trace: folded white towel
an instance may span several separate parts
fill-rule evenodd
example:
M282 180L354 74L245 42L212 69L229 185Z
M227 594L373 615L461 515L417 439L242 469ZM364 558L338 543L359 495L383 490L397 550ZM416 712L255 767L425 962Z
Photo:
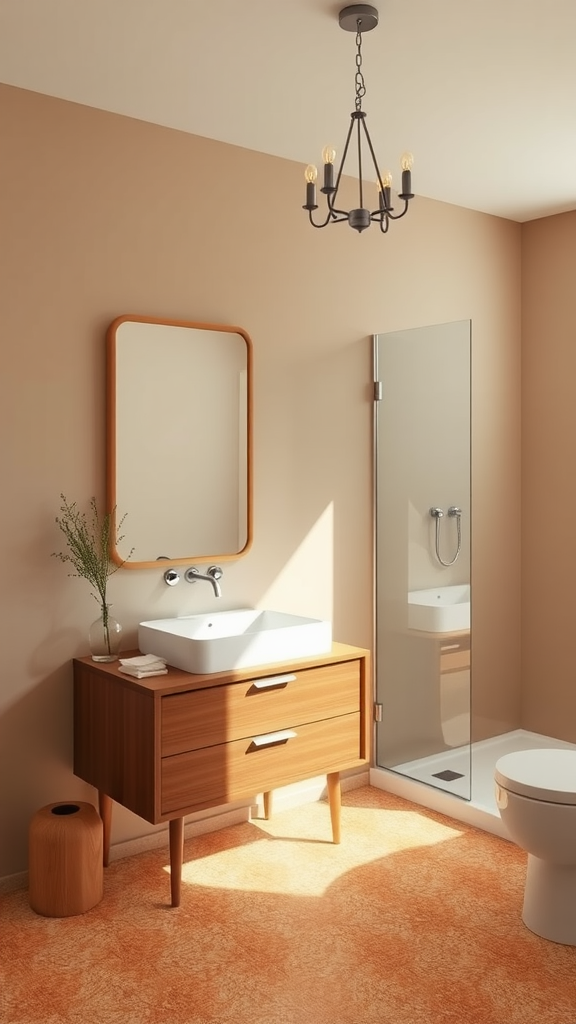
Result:
M159 667L155 668L150 666L142 668L129 666L130 665L120 665L119 671L123 673L128 674L139 679L146 678L153 676L164 675L168 673L168 670L163 662Z
M166 667L166 660L153 654L148 654L125 659L119 659L122 666L145 668L155 667L159 665Z

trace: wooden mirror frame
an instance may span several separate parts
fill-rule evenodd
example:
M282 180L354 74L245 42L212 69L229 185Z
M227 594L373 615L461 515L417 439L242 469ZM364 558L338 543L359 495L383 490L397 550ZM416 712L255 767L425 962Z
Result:
M133 314L126 314L116 318L110 325L106 334L106 481L107 511L114 513L112 525L110 557L114 563L127 569L142 569L175 566L186 564L236 560L246 554L252 545L253 535L253 346L251 338L243 328L236 326L150 317ZM125 510L118 508L117 463L117 409L118 405L117 352L117 330L125 322L131 322L239 335L246 343L246 415L246 541L240 550L232 552L212 551L208 553L195 553L179 555L175 558L160 556L153 560L138 561L124 558L117 549L114 540L117 534L118 516L120 522Z

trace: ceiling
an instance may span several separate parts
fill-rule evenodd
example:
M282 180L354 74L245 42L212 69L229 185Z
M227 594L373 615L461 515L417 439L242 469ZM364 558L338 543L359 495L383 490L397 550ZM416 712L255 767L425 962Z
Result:
M317 0L0 0L0 81L13 85L296 161L321 164L321 149L328 142L341 151L354 105L355 37L338 26L339 3ZM381 16L377 29L363 36L364 110L382 172L390 167L398 186L400 156L406 149L414 154L413 189L417 194L522 222L576 208L576 0L399 0L374 0Z

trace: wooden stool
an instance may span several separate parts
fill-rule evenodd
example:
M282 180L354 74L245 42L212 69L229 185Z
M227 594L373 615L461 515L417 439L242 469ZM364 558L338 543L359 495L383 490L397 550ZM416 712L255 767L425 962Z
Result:
M103 828L101 818L92 804L84 802L60 803L49 804L39 810L31 820L29 831L29 900L31 908L37 913L49 917L63 917L83 914L101 901L103 894Z

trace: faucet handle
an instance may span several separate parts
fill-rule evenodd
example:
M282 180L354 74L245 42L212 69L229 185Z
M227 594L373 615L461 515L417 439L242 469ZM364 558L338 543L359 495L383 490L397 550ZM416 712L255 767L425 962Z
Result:
M206 578L197 567L192 566L185 570L185 580L190 583L193 583L200 579ZM222 578L223 574L223 570L218 566L210 566L207 571L206 575L216 581Z

